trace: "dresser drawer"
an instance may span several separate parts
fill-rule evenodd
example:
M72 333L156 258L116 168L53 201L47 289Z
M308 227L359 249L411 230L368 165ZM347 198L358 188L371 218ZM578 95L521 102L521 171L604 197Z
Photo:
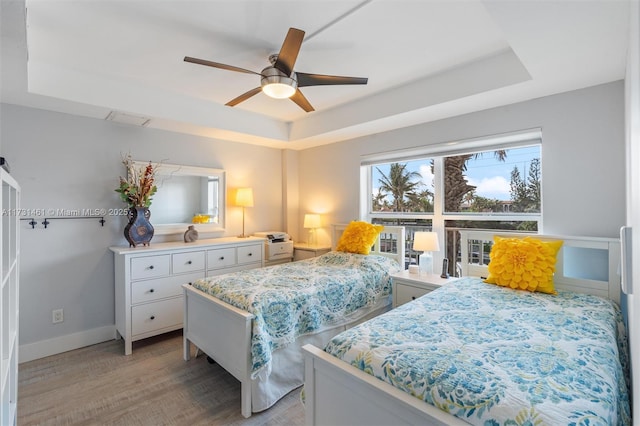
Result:
M262 252L263 244L256 244L254 245L242 246L237 248L238 256L237 264L243 264L257 262L262 262Z
M314 251L304 250L295 249L294 254L294 261L298 261L308 259L315 257L316 257L316 255Z
M140 334L149 333L157 330L174 326L182 325L183 321L183 297L178 297L156 302L138 305L131 308L132 316L132 335L135 336Z
M167 276L169 275L170 267L171 255L160 255L156 256L138 257L131 259L131 279L134 280L148 278Z
M211 269L207 270L207 277L211 277L238 271L254 269L261 268L262 266L262 262L257 262L252 264L248 263L243 265L238 265L231 267L219 269Z
M285 241L287 242L274 243L270 243L265 245L265 261L271 261L283 259L291 259L293 256L293 241Z
M198 271L204 271L205 267L205 251L197 251L195 252L178 253L172 255L172 273L175 274Z
M181 295L183 291L181 286L184 284L192 283L196 280L204 277L204 272L196 272L198 273L186 274L149 280L143 280L132 283L131 288L131 303L134 304L149 302L160 299Z
M207 264L208 269L215 269L227 267L232 266L236 264L236 249L232 247L228 248L224 248L211 250L207 251Z
M395 296L396 306L398 306L416 299L417 298L434 290L430 288L424 288L416 287L409 285L401 283L397 283L395 290Z

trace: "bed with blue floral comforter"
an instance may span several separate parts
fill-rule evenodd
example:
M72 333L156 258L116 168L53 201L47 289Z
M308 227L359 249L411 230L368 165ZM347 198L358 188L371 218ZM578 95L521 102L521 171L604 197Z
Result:
M326 347L325 351L378 378L467 422L478 425L629 425L628 359L626 333L617 305L600 297L562 291L554 295L513 290L483 283L480 278L465 278L448 284L429 294L346 331L333 338Z
M291 344L298 337L349 323L360 316L368 308L379 307L390 303L391 285L390 273L400 271L396 261L380 255L365 255L337 252L330 252L321 256L301 261L257 269L246 270L199 280L193 283L193 287L254 315L251 346L252 364L252 378L256 378L259 373L269 374L273 351Z

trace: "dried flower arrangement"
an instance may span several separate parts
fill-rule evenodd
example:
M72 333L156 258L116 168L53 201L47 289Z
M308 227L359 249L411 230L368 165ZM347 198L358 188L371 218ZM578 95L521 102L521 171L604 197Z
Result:
M155 183L155 177L157 166L150 163L144 167L136 168L130 154L124 156L122 162L125 166L127 170L127 178L120 177L120 185L115 191L119 193L122 200L130 207L148 207L151 205L152 197L155 193L157 189Z

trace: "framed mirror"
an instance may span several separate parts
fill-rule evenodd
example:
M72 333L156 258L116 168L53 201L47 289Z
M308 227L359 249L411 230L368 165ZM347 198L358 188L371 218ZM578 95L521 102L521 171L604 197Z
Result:
M155 234L169 234L184 233L189 225L194 225L199 232L207 232L224 231L225 221L225 172L221 169L161 163L156 168L156 181L157 191L153 197L151 205L149 209L151 213L150 221L155 229ZM148 162L134 161L135 168L147 166Z

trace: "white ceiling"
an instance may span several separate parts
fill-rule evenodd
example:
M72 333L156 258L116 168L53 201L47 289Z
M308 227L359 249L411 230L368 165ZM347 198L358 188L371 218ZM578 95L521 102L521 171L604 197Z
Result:
M224 0L198 1L104 0L82 1L42 0L2 0L1 101L104 119L113 110L150 118L149 127L276 147L300 149L625 78L629 0L513 0L358 0L340 1L318 0ZM317 111L306 113L289 100L273 100L261 93L232 108L223 104L258 85L260 77L183 62L186 55L260 72L268 63L268 54L277 53L290 26L307 32L295 67L296 71L370 78L366 86L319 86L300 89Z

